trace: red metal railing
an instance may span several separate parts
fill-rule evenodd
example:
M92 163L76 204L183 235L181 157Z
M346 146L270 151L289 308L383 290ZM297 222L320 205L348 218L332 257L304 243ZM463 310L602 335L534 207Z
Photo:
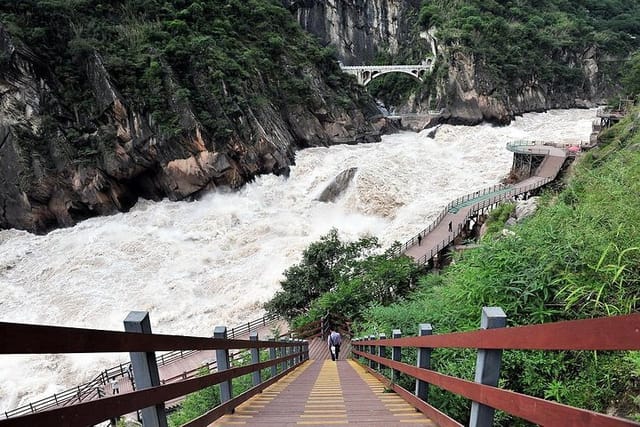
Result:
M365 339L352 341L354 355L392 369L479 403L540 425L577 426L640 426L636 422L570 406L446 375L376 355L379 349L388 347L403 348L458 348L492 350L640 350L640 313L630 315L561 322L538 325L491 329L449 334L374 340ZM393 383L393 389L442 426L461 426L458 422L450 418L398 385ZM368 368L375 376L382 377L380 373Z
M293 348L291 352L269 360L169 384L84 402L0 421L0 426L32 426L36 425L77 426L92 425L143 408L159 404L234 378L274 366L282 368L280 373L243 394L224 403L190 425L206 425L236 405L246 400L277 380L304 361L308 356L303 341L256 341L137 333L0 322L0 354L42 354L65 353L128 352L152 352L164 350L178 351L183 350L241 350L268 348Z
M72 388L4 412L5 418L20 416L45 410L54 407L65 406L84 401L103 397L104 393L102 387L106 385L110 378L120 378L130 376L130 363L119 363L121 364L106 369L89 381ZM235 338L264 326L270 325L278 320L277 316L269 313L260 318L230 329L227 337ZM162 366L182 359L195 353L199 350L178 350L156 355L157 366ZM186 379L197 375L198 369L187 371ZM213 361L209 368L215 367ZM167 382L167 379L161 380Z

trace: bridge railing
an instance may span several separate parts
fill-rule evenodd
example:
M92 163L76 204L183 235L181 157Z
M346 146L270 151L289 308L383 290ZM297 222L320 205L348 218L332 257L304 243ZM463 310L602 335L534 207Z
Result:
M475 203L471 205L461 224L459 224L455 232L451 232L448 237L440 242L428 252L417 260L417 263L426 264L445 248L451 244L456 237L462 233L463 225L470 217L483 210L490 208L495 205L512 199L516 196L537 189L553 180L550 178L541 178L540 180L523 187L514 188L485 200ZM429 228L427 232L432 231Z
M434 220L430 223L428 227L424 229L400 246L398 250L399 254L404 252L410 247L418 244L418 236L423 237L435 229L442 221L447 214L453 209L473 199L478 198L507 189L510 186L503 184L497 184L491 187L487 187L482 189L457 198L448 203Z
M550 149L540 145L541 143L534 141L526 141L520 140L518 141L514 141L507 143L506 148L510 151L518 153L527 154L549 155ZM536 146L540 148L532 148Z
M432 326L428 323L419 325L419 336L401 338L401 330L394 330L392 339L371 339L365 338L352 340L352 353L372 373L420 411L430 417L440 426L463 426L458 422L429 404L429 388L434 386L466 398L472 401L470 420L471 427L492 425L494 410L499 410L538 425L587 426L640 426L637 422L570 406L498 388L499 374L502 352L507 350L610 351L640 350L640 314L514 327L506 328L506 315L499 307L485 307L482 313L481 330L440 335L432 335ZM432 349L439 348L477 349L475 382L439 373L431 369ZM415 379L415 392L408 391L396 383L401 372ZM401 349L417 349L416 366L401 362ZM391 370L390 379L383 375L387 370ZM391 358L387 357L388 348L392 349Z
M90 381L72 388L17 408L4 412L5 418L15 418L64 406L68 406L87 401L105 397L104 386L108 384L109 379L127 377L132 383L132 388L135 389L131 367L131 363L122 363L103 371ZM228 336L231 340L239 335L254 331L261 326L265 326L277 320L276 316L270 314L232 329ZM186 350L176 350L156 356L156 362L158 366L170 363L202 350L201 348ZM185 379L195 377L201 367L186 371L177 376ZM214 369L218 367L214 361L205 364L207 368ZM177 380L176 378L161 379L162 384ZM0 323L0 330L8 325L13 325L8 323ZM238 356L244 352L231 353L232 358ZM0 354L8 354L4 350Z

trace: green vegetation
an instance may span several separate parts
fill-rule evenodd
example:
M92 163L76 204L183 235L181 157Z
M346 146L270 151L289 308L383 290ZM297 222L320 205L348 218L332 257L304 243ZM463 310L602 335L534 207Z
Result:
M168 422L170 427L178 427L204 414L214 407L220 404L220 399L219 386L215 385L187 395L185 399L182 403L180 409L169 415ZM199 371L200 376L210 374L208 369L204 368Z
M214 385L190 394L186 396L179 409L168 417L169 427L177 427L203 415L212 409L221 404L220 393L220 385ZM252 374L248 374L232 379L232 385L233 395L237 396L252 388ZM251 356L249 351L245 351L238 357L233 358L232 363L232 367L236 367L245 366L251 364ZM271 368L261 369L261 375L262 381L268 380L271 375ZM269 359L268 350L262 350L260 354L260 360L264 361ZM203 368L199 372L199 377L210 373L209 368Z
M357 319L355 327L359 335L385 332L389 337L392 329L401 329L405 335L415 335L419 323L430 322L437 333L478 329L482 306L500 306L506 312L510 326L633 313L640 309L640 197L640 131L640 110L636 109L625 120L602 134L600 147L586 154L573 168L573 175L560 194L544 194L538 213L521 224L510 228L515 235L506 237L496 233L487 234L479 248L466 251L456 257L455 262L439 275L431 274L418 278L418 287L394 302L363 298L363 289L358 281L343 282L304 307L310 307L307 315L297 318L298 322L317 319L322 310L312 311L322 300L324 310L337 309ZM638 352L545 352L505 351L500 386L507 389L601 412L613 412L638 419L640 415L640 401L637 397L640 378L640 357ZM439 372L473 380L476 353L470 350L438 349L432 355L433 368ZM429 399L437 407L462 422L468 421L470 402L433 387ZM506 205L491 214L499 232L513 206ZM500 425L527 425L500 412L497 417ZM358 265L367 266L367 271L375 271L381 260L358 259ZM416 352L405 351L402 358L409 363L415 362ZM409 390L412 386L412 381L400 378L399 383Z
M513 203L505 203L490 212L486 222L487 228L487 233L492 234L501 231L509 217L515 210L516 205Z
M70 111L61 113L58 105L42 105L64 123L75 117L88 118L75 124L76 129L66 129L67 136L80 148L97 144L77 136L92 129L91 121L98 120L102 112L99 100L105 94L94 94L90 83L91 74L86 67L95 53L100 55L112 81L133 109L149 115L164 137L176 137L189 127L186 111L190 110L218 144L224 144L235 128L236 121L249 106L269 103L284 112L298 104L315 111L321 101L313 92L315 86L326 83L330 88L327 101L346 100L349 107L356 108L352 100L354 93L361 93L352 80L341 73L331 49L319 46L312 37L303 32L279 0L202 0L198 1L130 0L104 1L74 0L30 0L17 2L1 2L0 19L12 36L23 42L28 50L36 54L43 75ZM323 74L324 82L311 82L316 69ZM8 58L0 58L0 67L6 66Z
M627 68L622 80L623 85L627 96L630 96L633 100L640 96L640 51L637 51L631 58L629 62L629 67Z
M518 0L504 1L484 0L460 1L429 0L424 2L420 12L419 21L424 28L436 27L439 42L450 50L450 57L459 52L474 55L476 66L485 74L492 78L492 87L502 90L507 90L515 85L536 81L567 89L579 88L586 83L580 64L575 61L590 48L595 46L599 52L615 56L624 60L629 53L637 49L640 43L640 3L621 0L583 0L577 1L555 0L524 1Z
M290 320L297 316L296 325L319 319L327 311L339 310L341 314L350 318L357 318L362 307L371 303L388 304L409 293L415 286L419 269L408 257L396 257L397 250L395 246L380 255L375 253L381 247L375 237L364 237L355 242L343 242L339 239L337 230L333 229L319 241L311 244L303 253L303 261L285 271L285 278L281 283L283 290L277 293L274 298L264 306L267 310Z

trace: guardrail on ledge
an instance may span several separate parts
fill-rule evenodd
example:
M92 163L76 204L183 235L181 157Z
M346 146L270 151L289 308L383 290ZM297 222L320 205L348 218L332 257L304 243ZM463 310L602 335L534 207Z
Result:
M103 370L95 377L89 381L77 386L38 400L4 412L5 419L34 413L61 406L67 406L77 403L104 397L103 387L107 385L111 378L129 378L133 383L131 371L131 363L119 363L121 364ZM230 329L228 333L228 338L232 339L273 323L279 319L275 314L267 314L262 317ZM156 362L158 366L166 365L189 356L200 350L178 350L156 355ZM180 377L189 378L196 375L198 370L184 372ZM207 364L210 368L215 368L215 362Z
M212 385L220 384L221 404L197 419L184 425L190 427L207 425L275 382L308 359L308 342L300 340L258 341L257 332L251 333L251 340L228 339L226 326L216 327L213 338L152 334L148 312L131 312L125 320L125 332L20 324L0 322L0 354L36 354L130 352L137 389L133 392L114 395L8 419L0 421L0 426L80 426L93 425L141 409L144 425L166 425L165 414L164 403ZM217 372L164 385L160 384L156 360L153 356L154 351L176 351L185 350L216 350ZM231 385L231 379L252 373L252 388L240 395L234 397ZM252 364L239 367L231 367L230 350L245 350L251 353ZM260 361L260 349L269 349L268 361ZM260 373L268 369L271 377L264 382Z
M385 383L406 400L441 426L463 426L429 404L429 389L435 386L471 400L470 427L491 426L495 410L500 410L538 425L571 427L596 426L603 427L640 426L637 422L570 406L498 388L502 352L509 350L556 350L563 351L600 350L605 351L640 350L640 314L570 321L506 328L506 316L502 309L495 307L486 307L482 309L481 330L440 335L432 335L432 326L428 323L419 325L418 336L402 338L400 330L394 330L390 340L386 336L352 339L352 353L372 374ZM477 349L475 382L435 372L431 368L432 348L454 348ZM415 393L411 392L398 385L397 381L401 373L415 379ZM403 348L417 350L415 366L401 362ZM390 379L383 374L390 371ZM387 356L391 347L391 359Z

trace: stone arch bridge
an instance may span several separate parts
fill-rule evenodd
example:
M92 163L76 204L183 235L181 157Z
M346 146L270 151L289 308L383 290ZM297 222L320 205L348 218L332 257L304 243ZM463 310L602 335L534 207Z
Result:
M356 76L359 84L365 86L374 79L388 73L403 73L411 76L422 82L424 81L424 76L432 71L434 65L434 61L432 58L428 58L418 65L399 65L377 66L345 66L341 64L342 71Z

